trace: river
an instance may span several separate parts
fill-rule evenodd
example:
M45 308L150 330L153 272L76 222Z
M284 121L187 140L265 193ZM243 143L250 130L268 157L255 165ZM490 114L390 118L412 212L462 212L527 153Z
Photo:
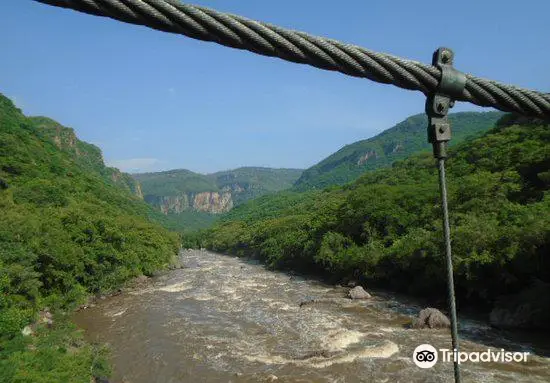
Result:
M184 268L155 277L147 285L101 301L96 306L75 313L75 322L85 330L88 340L107 343L111 346L114 374L111 381L128 383L231 382L453 382L452 363L439 361L432 369L421 369L412 362L412 352L419 344L430 344L437 348L450 348L450 333L445 330L412 330L405 326L422 307L410 299L379 291L373 292L374 298L368 301L351 301L345 297L345 289L325 284L318 281L267 270L255 262L198 250L182 252ZM467 382L550 382L550 354L539 337L519 337L514 334L495 330L480 321L462 318L460 323L462 351L486 351L488 347L495 350L530 352L527 363L463 363L462 368L463 380ZM329 298L330 303L317 303L300 307L299 302L314 298Z

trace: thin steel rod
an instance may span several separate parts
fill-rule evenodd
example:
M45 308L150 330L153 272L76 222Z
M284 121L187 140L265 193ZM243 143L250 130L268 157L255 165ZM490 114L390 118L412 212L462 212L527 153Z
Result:
M458 329L455 296L454 285L453 268L451 248L450 228L447 196L447 192L445 168L445 158L438 158L439 179L443 217L443 223L447 272L448 296L451 319L452 349L458 352L459 350ZM459 364L457 358L454 358L454 375L456 383L460 383L461 381Z

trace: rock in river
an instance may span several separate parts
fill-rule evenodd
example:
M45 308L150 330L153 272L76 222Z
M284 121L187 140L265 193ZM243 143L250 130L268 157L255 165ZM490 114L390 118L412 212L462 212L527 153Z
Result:
M349 298L354 299L367 299L371 298L371 295L360 286L357 286L350 290L348 294Z
M433 308L428 308L421 310L417 318L412 322L412 327L417 329L428 328L432 329L437 328L450 328L450 320L442 312L437 309Z

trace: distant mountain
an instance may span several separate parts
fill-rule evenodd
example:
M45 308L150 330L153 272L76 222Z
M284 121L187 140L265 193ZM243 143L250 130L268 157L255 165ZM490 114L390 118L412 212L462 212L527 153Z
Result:
M257 167L244 167L205 175L183 169L152 173L133 174L134 178L141 184L145 201L152 205L173 219L180 222L181 226L202 227L206 226L216 218L211 215L224 213L236 206L250 199L270 193L292 188L294 182L299 178L303 170L297 169L277 169Z
M341 185L353 181L366 171L389 166L395 161L407 157L413 153L422 151L431 150L431 146L427 141L427 118L425 114L419 114L410 117L391 128L374 137L351 144L344 147L304 172L294 185L294 190L301 191L323 188L334 185ZM479 136L493 127L497 120L504 115L500 112L462 112L448 115L452 125L453 138L449 145L455 145L467 139Z

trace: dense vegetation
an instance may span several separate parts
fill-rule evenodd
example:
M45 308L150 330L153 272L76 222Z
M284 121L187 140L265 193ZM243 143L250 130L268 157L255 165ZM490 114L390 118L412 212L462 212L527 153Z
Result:
M366 140L359 141L344 147L312 167L304 171L302 175L295 184L295 190L302 191L314 189L321 189L333 185L342 185L354 180L367 171L391 166L394 161L406 158L412 154L422 151L430 151L431 147L426 138L427 118L425 114L419 114L410 117L404 121L378 135ZM450 144L455 145L484 133L503 115L499 112L463 112L449 115L453 130L453 138Z
M266 194L283 190L290 188L303 172L303 169L279 169L255 167L244 167L233 170L222 171L209 175L215 178L219 189L232 188L237 184L242 191L234 194L234 204L238 205L246 201Z
M304 193L286 192L252 201L235 209L203 236L200 244L216 251L258 257L274 268L289 268L323 273L334 280L359 279L367 283L425 296L443 295L446 290L442 247L441 218L436 168L431 153L423 153L395 163L392 168L367 172L355 182L342 187ZM484 136L461 144L450 150L448 173L455 275L458 294L462 303L492 304L500 294L519 291L529 285L534 277L550 283L550 128L536 121L522 121L506 116Z
M28 121L35 127L34 133L43 140L55 143L57 148L66 154L83 170L97 174L107 183L112 184L129 191L133 194L140 195L141 191L139 185L130 174L122 173L117 168L107 167L104 164L102 154L100 149L94 145L77 139L73 129L65 127L50 118L44 117L27 117Z
M167 214L163 222L164 227L172 231L180 233L182 235L187 235L210 227L222 216L206 212L194 211L184 211L178 214L172 213Z
M51 382L56 381L89 383L93 375L105 374L101 350L86 344L67 319L68 313L91 294L109 291L131 277L150 273L168 264L179 248L178 237L149 220L164 218L131 193L137 186L129 176L104 166L99 149L78 140L73 131L45 118L27 118L5 96L0 96L0 382ZM34 323L34 335L23 336L21 330L38 319L40 311L47 307L54 313L54 325Z

